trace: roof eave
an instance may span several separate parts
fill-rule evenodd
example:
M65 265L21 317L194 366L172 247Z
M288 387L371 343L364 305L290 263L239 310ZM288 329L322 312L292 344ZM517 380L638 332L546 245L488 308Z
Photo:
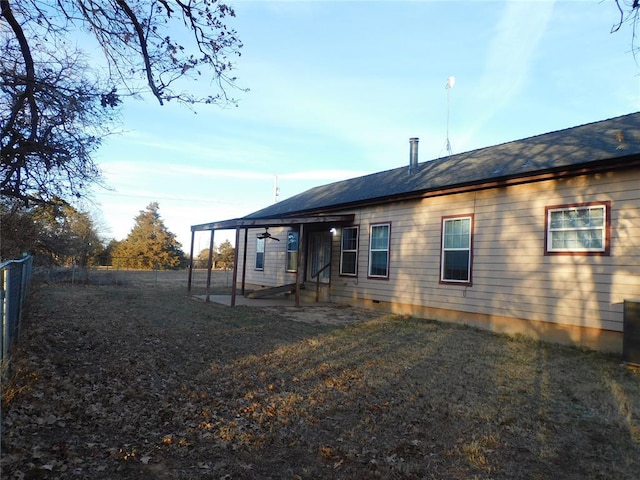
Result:
M403 201L457 194L496 188L578 176L636 167L640 166L640 155L632 155L630 156L603 160L577 165L515 175L494 178L488 181L477 181L458 184L436 189L421 190L350 202L301 211L291 212L296 215L316 215L320 213L326 213L349 209L382 204L392 201Z
M239 218L227 220L196 225L191 226L191 232L199 231L226 230L241 228L259 228L285 226L290 226L304 224L322 224L327 223L339 225L352 223L354 219L354 214L340 215L318 215L298 213L293 216L284 216L265 218Z

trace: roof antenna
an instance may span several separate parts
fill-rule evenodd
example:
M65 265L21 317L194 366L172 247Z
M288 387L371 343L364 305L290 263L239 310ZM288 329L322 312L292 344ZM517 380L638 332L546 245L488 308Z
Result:
M452 155L452 150L449 138L449 129L450 107L450 90L454 87L455 83L455 76L449 76L446 83L445 88L447 91L447 114L446 137L446 148L448 155Z
M274 192L273 190L274 196L274 203L277 203L279 199L280 193L280 189L278 185L278 178L277 174L274 174Z

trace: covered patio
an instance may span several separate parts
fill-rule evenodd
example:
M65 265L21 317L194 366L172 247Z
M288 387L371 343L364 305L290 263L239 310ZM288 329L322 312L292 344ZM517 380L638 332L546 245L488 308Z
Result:
M196 232L209 231L209 256L207 266L207 273L206 292L202 299L206 302L214 302L228 305L232 307L248 302L252 305L257 305L257 301L273 301L292 302L287 298L245 299L248 233L249 229L277 227L291 227L297 229L300 248L298 252L298 260L295 274L294 297L293 304L300 307L300 291L304 283L304 270L306 250L306 243L305 232L318 226L333 227L352 223L354 219L353 213L347 215L307 215L290 217L268 218L240 218L191 226L190 262L188 272L188 291L191 292L193 273L194 245ZM235 230L235 255L231 291L231 295L211 295L211 273L213 266L213 253L215 232L219 230ZM242 257L242 272L238 269ZM243 240L241 243L241 232L243 232ZM240 250L239 245L242 245L242 254ZM241 297L237 296L239 290Z

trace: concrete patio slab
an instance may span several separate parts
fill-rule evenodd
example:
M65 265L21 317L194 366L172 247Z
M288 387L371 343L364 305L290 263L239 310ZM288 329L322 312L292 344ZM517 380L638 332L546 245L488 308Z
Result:
M242 295L237 295L235 306L242 306L266 307L275 306L295 306L295 299L293 296L289 297L283 296L255 299L251 299L247 298ZM210 295L208 300L212 303L220 304L222 305L231 306L231 295ZM206 301L206 295L193 295L194 298L201 301Z

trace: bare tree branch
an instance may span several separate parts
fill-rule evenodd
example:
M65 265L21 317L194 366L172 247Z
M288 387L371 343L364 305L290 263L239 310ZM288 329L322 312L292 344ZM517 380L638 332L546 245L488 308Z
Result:
M224 21L235 15L232 9L216 0L29 0L0 0L0 160L0 194L28 202L39 202L54 198L78 197L86 194L86 184L100 182L100 172L90 157L103 138L111 133L122 97L151 93L162 105L171 100L190 105L201 103L227 104L236 102L227 95L227 88L237 88L230 72L233 68L232 58L238 55L242 45L234 30L228 28ZM82 35L93 37L103 51L107 67L95 68L71 44L86 39ZM184 87L183 80L192 81L208 70L213 81L207 91Z
M148 84L152 92L162 106L163 102L161 93L158 88L153 77L151 61L149 55L147 47L147 41L143 29L134 13L124 0L117 0L117 4L125 11L125 13L131 22L136 33L144 62L146 75Z
M28 102L31 116L31 131L30 138L34 138L37 134L38 112L33 93L33 88L35 81L35 71L33 58L30 51L29 44L22 28L14 16L8 0L0 0L1 15L7 22L14 33L19 45L24 61L25 76L24 89L16 101L13 108L8 122L5 128L10 129L15 122L17 116L24 103Z

